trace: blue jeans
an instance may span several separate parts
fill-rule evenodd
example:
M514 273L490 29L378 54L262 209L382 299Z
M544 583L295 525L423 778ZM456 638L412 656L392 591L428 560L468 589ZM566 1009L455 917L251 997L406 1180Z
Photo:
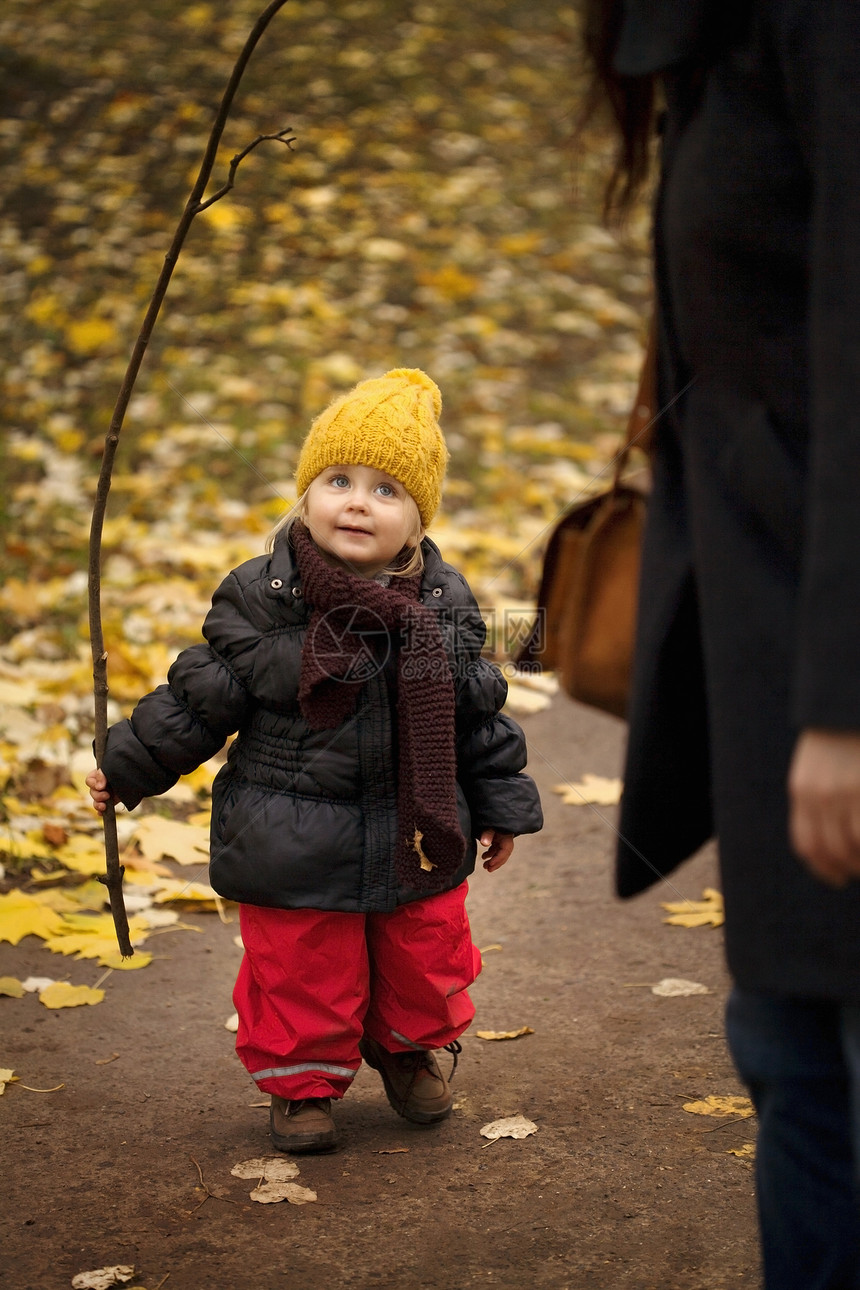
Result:
M756 1182L766 1290L860 1290L860 1006L794 1000L734 989L727 1006L727 1038L734 1061L757 1109L759 1125L756 1159Z

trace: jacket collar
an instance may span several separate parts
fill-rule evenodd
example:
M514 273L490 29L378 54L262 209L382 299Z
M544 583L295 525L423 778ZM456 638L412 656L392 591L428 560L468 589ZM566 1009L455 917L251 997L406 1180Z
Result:
M431 539L424 537L422 544L425 564L421 582L420 593L421 600L437 607L451 604L450 575L437 546ZM301 599L301 582L292 546L287 537L280 537L272 552L267 575L270 587L274 581L280 581L280 595Z

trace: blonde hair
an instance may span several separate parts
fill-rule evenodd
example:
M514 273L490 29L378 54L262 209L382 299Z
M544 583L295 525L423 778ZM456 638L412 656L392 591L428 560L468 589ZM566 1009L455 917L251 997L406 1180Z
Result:
M412 526L407 536L407 541L404 547L393 563L379 572L392 577L411 577L424 572L424 558L421 544L424 528L418 506L408 492L405 499L412 509ZM306 489L291 508L278 521L267 537L265 549L268 553L272 552L278 539L282 535L287 538L292 527L298 520L306 523L308 490ZM349 572L353 572L345 562L337 560ZM402 551L408 551L408 559L402 560Z

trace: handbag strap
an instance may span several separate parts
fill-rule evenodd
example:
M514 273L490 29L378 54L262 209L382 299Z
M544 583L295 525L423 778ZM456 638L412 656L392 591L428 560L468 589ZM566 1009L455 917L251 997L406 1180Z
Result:
M636 394L628 420L623 445L616 459L612 487L614 492L621 486L623 474L628 464L631 449L635 446L650 457L654 442L654 427L657 417L657 364L656 321L653 313L648 332L645 351Z

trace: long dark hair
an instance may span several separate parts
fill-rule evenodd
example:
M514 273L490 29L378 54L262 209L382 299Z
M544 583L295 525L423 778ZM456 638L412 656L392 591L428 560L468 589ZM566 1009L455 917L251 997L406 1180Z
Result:
M617 138L613 164L604 194L604 217L620 218L629 210L648 175L655 121L656 86L653 76L624 76L615 71L613 61L623 15L623 0L584 0L582 25L584 50L590 68L591 80L580 125L584 125L604 109L608 109Z

